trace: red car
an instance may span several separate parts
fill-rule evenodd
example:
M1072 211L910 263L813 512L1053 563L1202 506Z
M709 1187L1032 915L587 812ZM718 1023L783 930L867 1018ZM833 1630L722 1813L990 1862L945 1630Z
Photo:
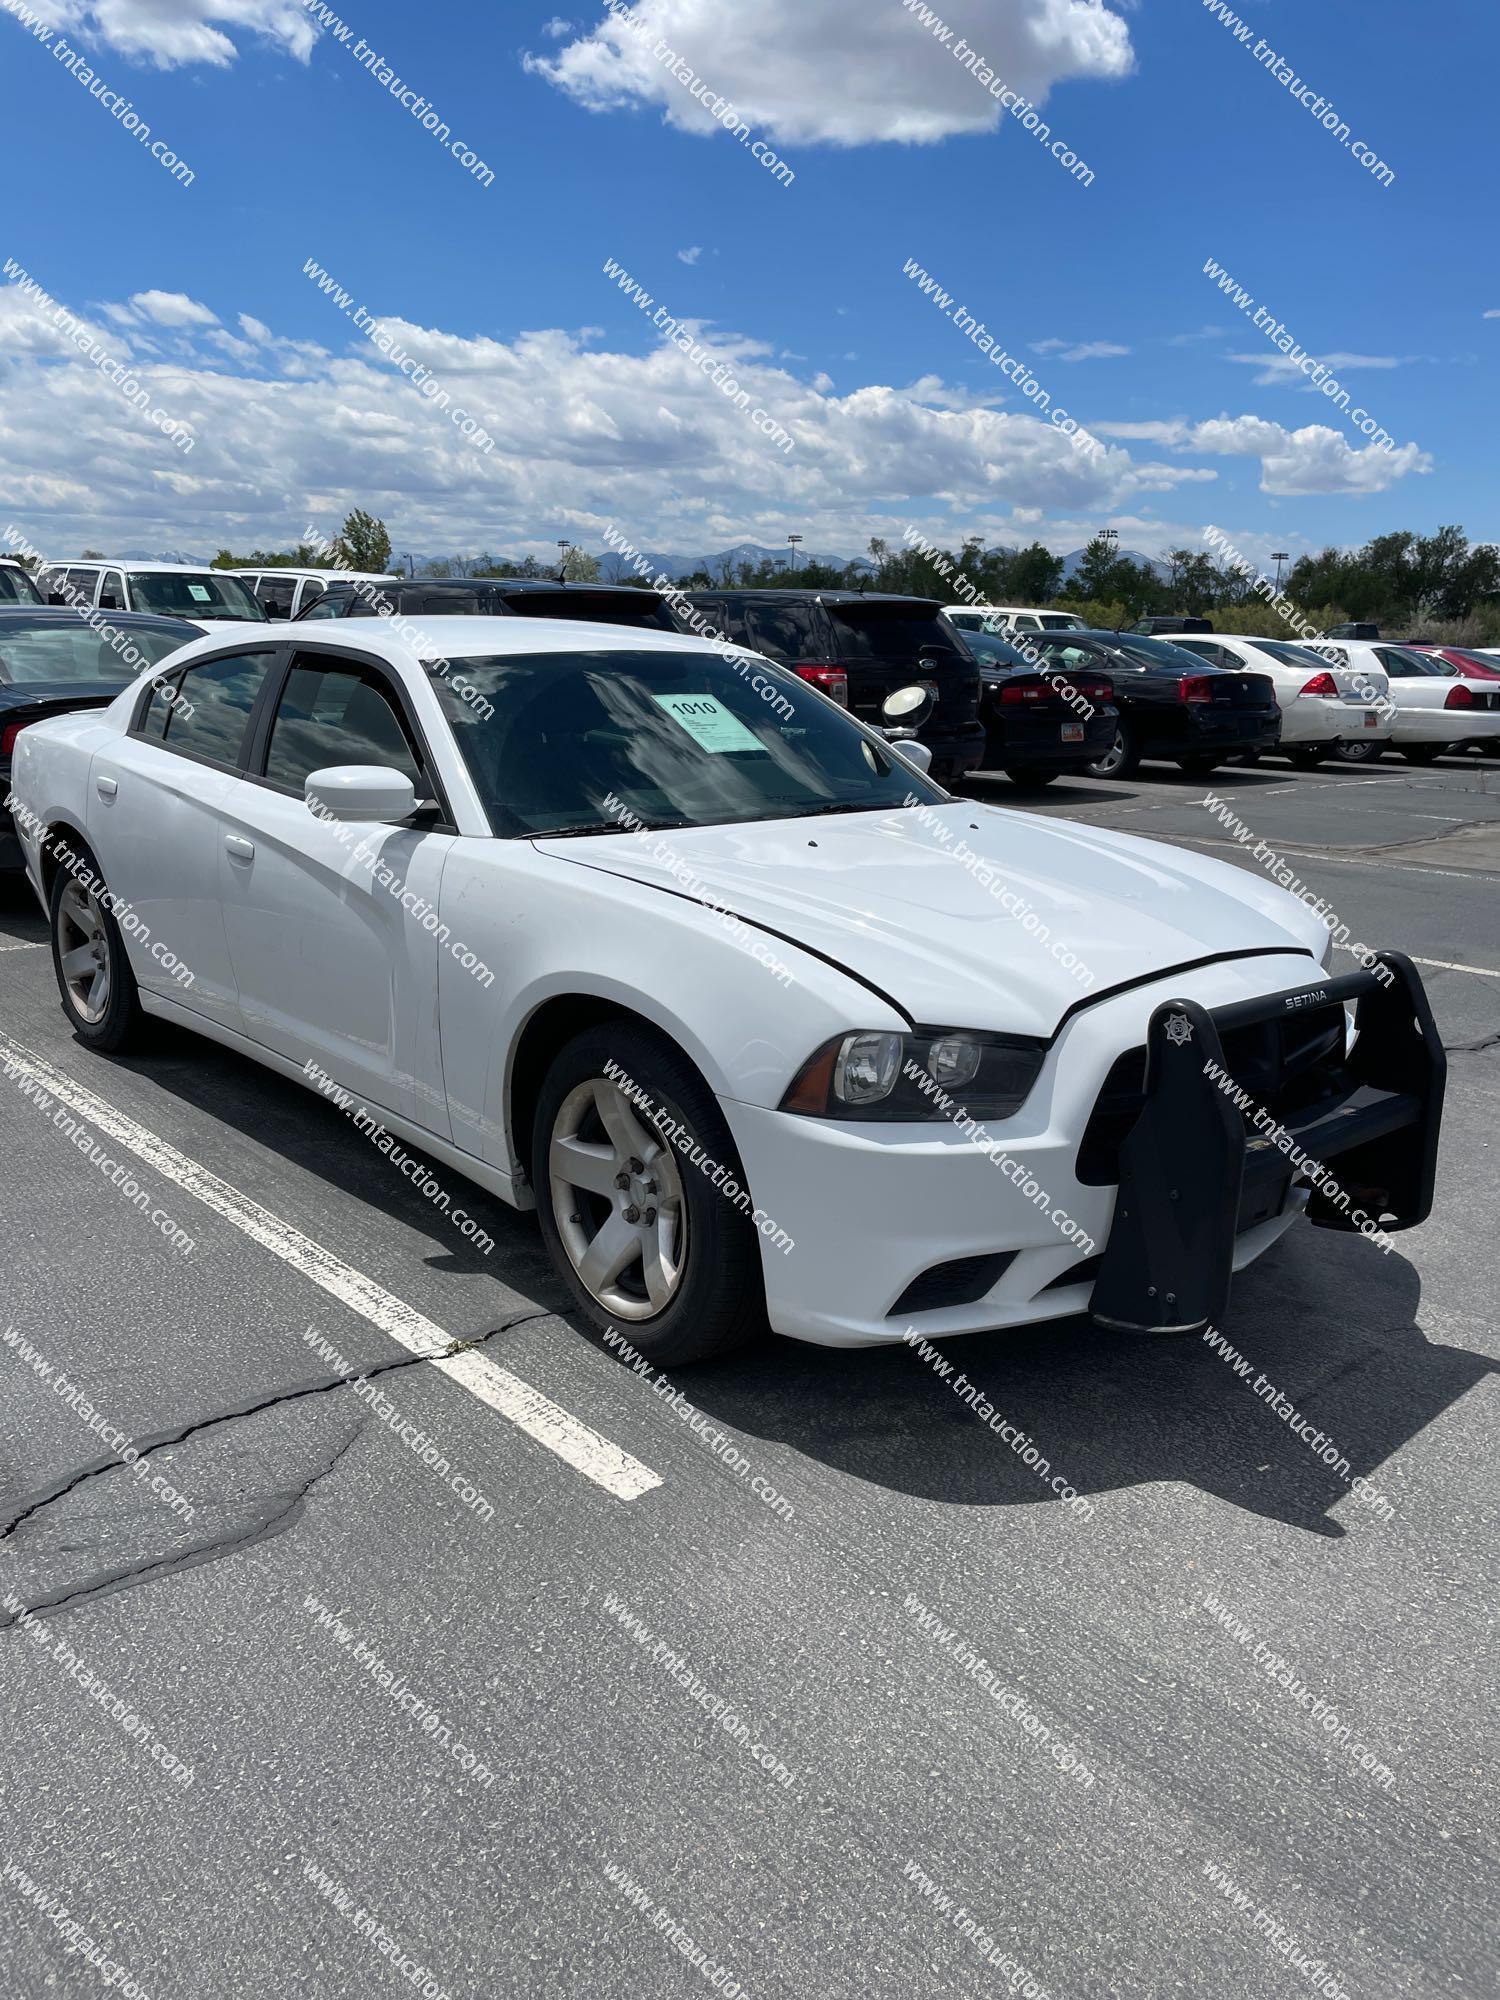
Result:
M1441 660L1455 673L1471 678L1500 680L1500 667L1495 661L1468 650L1425 641L1409 643L1409 649L1418 651Z

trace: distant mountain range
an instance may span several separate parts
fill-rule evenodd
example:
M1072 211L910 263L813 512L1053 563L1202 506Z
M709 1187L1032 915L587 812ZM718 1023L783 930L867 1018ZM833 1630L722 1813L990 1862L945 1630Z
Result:
M641 557L652 575L662 573L674 579L701 569L717 577L726 563L736 568L743 562L755 566L766 561L789 562L790 549L743 542L714 553L671 551L643 551ZM117 551L119 560L203 564L209 559L191 552L131 550ZM795 552L798 565L814 561L841 569L851 563L868 572L873 567L865 557L853 557L804 547ZM603 549L598 554L602 581L615 581L641 572L619 554ZM1119 556L1147 566L1164 580L1170 572L1163 562L1134 550L1120 549ZM1064 557L1063 579L1065 585L1073 579L1086 550L1079 548ZM435 557L411 552L418 575L430 561L449 563L453 558L446 554ZM393 568L400 566L393 557Z

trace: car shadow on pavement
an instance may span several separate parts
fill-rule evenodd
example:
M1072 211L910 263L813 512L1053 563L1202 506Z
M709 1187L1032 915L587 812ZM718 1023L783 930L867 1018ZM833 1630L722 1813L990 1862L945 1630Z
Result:
M724 1366L681 1373L675 1385L707 1414L862 1480L920 1498L964 1505L1063 1506L1065 1500L965 1400L974 1389L1042 1455L1054 1476L1086 1497L1153 1482L1183 1482L1253 1513L1332 1538L1346 1531L1330 1513L1403 1508L1402 1449L1495 1366L1485 1356L1428 1340L1417 1320L1420 1286L1415 1269L1395 1252L1383 1258L1369 1244L1302 1227L1238 1281L1222 1332L1248 1366L1245 1378L1201 1337L1136 1340L1109 1334L1080 1319L951 1339L935 1351L953 1370L946 1380L914 1348L834 1350L781 1340ZM1330 1464L1307 1439L1320 1431L1335 1456ZM1349 1483L1362 1476L1376 1492L1359 1499ZM1289 1428L1306 1418L1306 1437Z

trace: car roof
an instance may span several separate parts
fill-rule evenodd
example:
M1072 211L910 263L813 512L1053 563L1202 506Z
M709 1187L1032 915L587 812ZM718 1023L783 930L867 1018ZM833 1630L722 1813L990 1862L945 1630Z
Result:
M949 608L939 599L902 593L864 592L842 588L789 588L713 586L682 592L688 602L704 597L790 602L817 601L841 605L867 603L919 605L939 612Z
M178 573L200 575L214 572L210 563L183 563L127 560L118 558L73 558L59 557L49 559L46 565L48 569L69 568L121 569L136 573ZM236 574L221 571L220 574Z
M0 629L12 619L25 618L28 623L86 623L92 627L106 622L110 628L135 629L180 630L194 620L157 614L117 611L99 612L84 607L44 605L0 604ZM254 621L256 630L263 631L265 626L259 621ZM252 621L231 621L248 624Z
M235 566L227 574L298 578L324 577L340 581L407 581L400 572L361 572L312 566L303 567L288 565L252 565Z
M440 633L422 634L421 638L441 639L441 657L450 658L559 652L637 652L643 650L686 651L723 655L725 642L702 639L657 628L640 628L576 620L518 619L506 616L459 615L444 617ZM439 656L409 641L382 619L341 622L336 626L300 620L222 621L201 642L193 641L194 651L213 652L242 635L254 635L263 646L269 638L282 637L300 650L346 651L357 648L398 665ZM757 659L751 648L729 647Z

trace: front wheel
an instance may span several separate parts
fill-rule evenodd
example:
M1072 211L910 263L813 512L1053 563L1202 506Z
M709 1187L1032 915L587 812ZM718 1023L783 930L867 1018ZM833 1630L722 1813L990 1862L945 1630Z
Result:
M562 1048L543 1083L533 1128L532 1173L543 1237L550 1255L590 1323L600 1332L619 1330L640 1355L663 1367L717 1358L742 1345L765 1327L764 1293L756 1234L733 1140L713 1094L678 1049L665 1039L623 1020L589 1029Z
M123 1050L139 1037L143 1021L138 992L109 895L93 853L80 843L76 851L61 847L49 899L52 956L63 1009L78 1039L104 1054Z
M1415 744L1402 746L1399 753L1408 762L1415 765L1428 765L1434 763L1446 746L1438 744Z
M1098 778L1129 778L1138 769L1141 758L1141 751L1134 731L1129 722L1122 716L1118 722L1114 741L1103 755L1085 766L1089 775Z

